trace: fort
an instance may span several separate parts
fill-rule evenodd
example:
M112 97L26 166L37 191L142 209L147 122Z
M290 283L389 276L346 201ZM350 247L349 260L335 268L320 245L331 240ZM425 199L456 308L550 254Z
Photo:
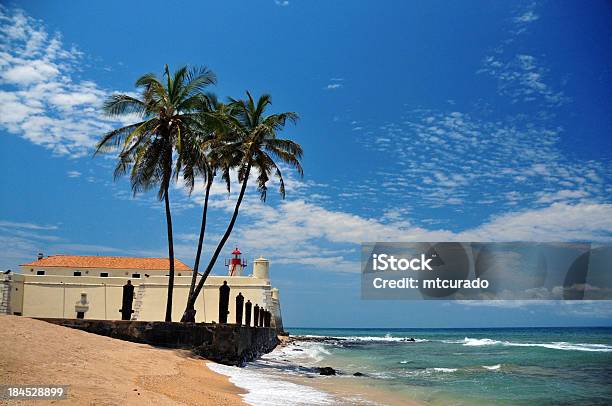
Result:
M237 247L232 253L232 258L226 261L227 275L210 275L206 280L203 290L196 303L196 323L164 323L168 283L168 258L150 258L56 255L46 257L40 253L35 261L20 265L20 272L0 274L0 313L36 318L62 325L116 338L168 347L191 348L213 360L234 364L240 364L274 348L277 342L276 334L283 332L279 290L271 286L269 261L261 257L254 260L252 273L246 276L247 264L243 257ZM186 306L193 271L180 261L175 259L174 301L172 320L179 321Z
M77 307L84 307L84 319L121 320L123 288L128 282L135 287L130 320L155 321L164 320L168 281L168 258L150 258L56 255L46 257L39 253L37 260L20 265L21 272L1 275L3 312L15 315L43 318L77 318ZM282 321L280 308L279 291L271 285L269 261L264 258L254 259L252 275L245 275L246 263L241 257L241 251L234 249L231 260L227 262L228 272L227 276L209 275L196 304L196 322L219 323L219 289L225 281L230 289L232 299L240 293L246 302L268 310L273 314L271 324L282 329ZM186 304L193 271L180 261L175 259L174 302L172 320L180 320ZM235 300L229 300L229 319L235 320Z

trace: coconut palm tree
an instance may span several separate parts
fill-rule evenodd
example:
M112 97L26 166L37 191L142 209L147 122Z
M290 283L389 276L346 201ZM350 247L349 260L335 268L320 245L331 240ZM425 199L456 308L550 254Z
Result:
M191 149L190 129L198 112L205 103L204 89L217 81L214 73L204 67L190 68L183 66L171 74L166 64L162 80L152 73L141 76L134 85L141 90L140 98L125 94L116 94L109 97L103 107L105 114L111 117L122 117L134 115L139 118L136 123L107 132L98 143L95 154L106 151L119 149L118 161L114 174L115 178L122 176L129 170L131 186L134 193L158 187L157 198L164 201L167 230L169 265L169 277L165 321L171 321L174 278L174 253L171 212L169 198L169 187L174 175L178 176L183 167L181 151L183 147Z
M283 129L287 121L297 122L298 116L294 111L265 116L266 109L271 103L271 95L263 95L256 102L248 91L246 100L238 100L230 99L229 112L225 117L227 128L225 141L215 146L215 154L224 157L227 166L236 168L241 186L232 216L226 230L218 244L196 288L188 299L187 310L193 309L198 296L219 255L232 231L238 215L239 209L245 194L250 175L254 172L257 176L256 181L261 200L265 202L267 194L267 183L272 175L279 179L279 190L281 197L285 198L285 186L281 170L274 159L295 168L302 177L303 171L300 161L303 153L300 145L290 140L277 138L277 132Z
M205 101L206 105L201 107L199 115L191 129L191 136L194 137L190 145L193 149L182 148L184 169L183 173L186 186L191 194L195 186L195 181L199 177L205 181L205 192L200 231L188 297L192 295L195 290L206 228L208 206L210 191L217 173L221 171L222 177L225 181L228 193L230 192L230 180L229 173L231 169L224 156L218 155L216 148L227 141L227 128L226 123L227 105L220 103L214 95L209 94ZM195 322L195 311L193 307L188 306L181 320L183 322Z

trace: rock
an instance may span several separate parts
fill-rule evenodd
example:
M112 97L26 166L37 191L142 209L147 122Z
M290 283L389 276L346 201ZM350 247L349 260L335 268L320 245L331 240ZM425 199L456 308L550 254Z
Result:
M320 375L325 375L327 376L332 375L336 375L336 371L331 367L318 367L317 369Z
M297 351L302 352L303 350L302 349L294 348L293 351Z
M366 376L362 373L360 372L356 372L352 375L355 376L359 376L357 377Z

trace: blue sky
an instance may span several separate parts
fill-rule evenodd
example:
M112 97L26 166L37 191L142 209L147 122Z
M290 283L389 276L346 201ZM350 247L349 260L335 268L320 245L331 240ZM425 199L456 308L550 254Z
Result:
M102 133L118 124L100 115L99 105L109 93L134 91L133 81L146 71L161 74L164 65L201 64L213 69L220 81L212 90L220 96L240 97L245 90L272 93L274 111L297 111L302 119L283 133L304 146L304 180L288 172L288 197L282 202L273 193L265 205L250 191L225 254L237 243L249 259L261 255L271 258L274 283L280 287L286 324L296 326L427 327L521 325L609 325L612 321L612 306L606 303L484 303L480 304L360 301L359 243L363 241L442 240L485 241L507 240L578 241L609 241L612 237L612 117L610 113L612 10L609 2L399 2L321 2L260 0L245 2L184 2L169 6L161 2L10 2L0 9L0 144L2 195L0 206L0 266L10 269L42 252L46 254L166 255L163 209L151 194L132 197L127 181L112 182L112 157L92 159L91 146ZM178 257L191 266L202 198L201 187L190 197L178 186L171 191ZM208 249L225 227L235 195L227 196L219 185L215 190Z

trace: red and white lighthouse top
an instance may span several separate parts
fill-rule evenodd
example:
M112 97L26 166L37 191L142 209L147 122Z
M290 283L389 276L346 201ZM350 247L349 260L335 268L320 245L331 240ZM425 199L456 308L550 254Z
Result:
M230 254L235 255L240 255L241 253L241 252L238 248L237 246L234 251Z

